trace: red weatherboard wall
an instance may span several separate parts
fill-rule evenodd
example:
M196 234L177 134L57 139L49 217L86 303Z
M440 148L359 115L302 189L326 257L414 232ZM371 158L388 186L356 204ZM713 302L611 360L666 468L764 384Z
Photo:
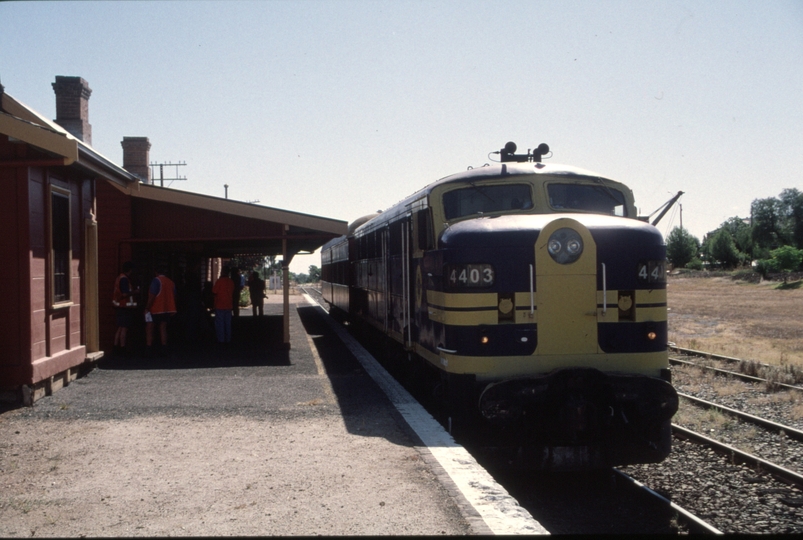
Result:
M124 194L106 181L98 181L97 186L98 251L99 308L100 344L102 350L108 351L112 349L116 328L114 308L111 303L114 283L121 270L122 263L131 259L131 245L121 241L132 238L132 198Z
M0 229L3 233L0 237L0 254L6 262L4 276L0 281L0 298L5 299L0 304L0 318L3 322L0 326L0 385L5 386L12 380L18 380L30 371L30 353L28 349L31 317L28 304L21 299L30 297L30 288L28 232L28 221L26 213L19 211L28 207L26 168L0 168L0 183L3 187L4 196L0 198ZM27 370L22 367L25 362L28 366Z
M0 198L0 224L4 233L0 237L0 257L7 262L4 278L0 282L0 317L3 322L0 326L0 388L10 388L39 382L84 362L86 357L85 338L83 334L83 288L84 224L92 207L92 181L75 175L71 169L64 167L21 166L0 168L0 180L5 196ZM72 244L71 275L71 304L51 309L47 287L48 205L51 184L70 191L71 240ZM39 157L23 145L18 145L21 149L13 150L15 158L35 161ZM6 153L7 147L0 146L0 158Z

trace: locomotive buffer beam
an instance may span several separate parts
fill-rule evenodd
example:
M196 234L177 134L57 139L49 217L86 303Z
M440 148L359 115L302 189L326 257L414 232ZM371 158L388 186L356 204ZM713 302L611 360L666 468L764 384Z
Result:
M519 427L531 433L547 433L566 442L595 439L600 436L599 430L617 426L636 428L640 425L666 421L674 415L678 407L677 393L669 383L660 379L638 375L608 375L593 368L573 368L556 371L541 377L516 378L488 385L480 396L479 406L482 417L493 424L503 427Z

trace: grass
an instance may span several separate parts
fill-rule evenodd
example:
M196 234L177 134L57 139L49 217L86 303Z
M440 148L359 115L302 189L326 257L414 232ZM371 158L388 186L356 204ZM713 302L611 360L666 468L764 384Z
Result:
M667 288L669 310L669 340L680 347L746 359L796 370L803 370L803 290L800 286L779 288L776 283L752 283L727 277L695 278L681 276L669 276ZM779 376L784 379L798 377L795 370Z
M679 409L672 422L701 433L707 434L726 431L733 426L736 421L731 417L715 409L705 409L694 406L684 406Z

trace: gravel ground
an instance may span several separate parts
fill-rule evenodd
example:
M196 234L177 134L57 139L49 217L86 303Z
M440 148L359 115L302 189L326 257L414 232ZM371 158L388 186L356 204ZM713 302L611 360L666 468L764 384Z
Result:
M624 471L726 533L769 533L796 534L803 533L803 493L800 489L775 480L767 474L750 466L732 463L729 457L719 455L707 447L675 438L671 456L661 464L624 467ZM673 383L679 391L684 393L795 427L800 425L799 410L800 396L783 392L768 395L762 385L710 376L695 368L676 365L673 369ZM803 445L786 437L731 418L720 413L706 411L681 400L681 409L674 421L678 424L798 472L803 468Z
M778 482L767 475L748 466L733 464L728 458L717 454L708 448L675 438L672 454L662 464L629 466L621 469L625 472L725 533L738 534L754 533L797 534L803 533L803 494L800 489Z
M674 366L673 371L673 382L678 391L798 429L803 429L803 422L799 416L803 394L786 390L770 394L765 391L763 385L718 377L706 377L696 368ZM794 471L803 474L803 443L777 433L769 432L761 428L720 413L706 411L681 399L681 414L675 417L675 423L696 431Z
M410 434L388 402L354 360L318 329L312 337L327 372L319 372L296 308L291 310L292 351L201 348L191 357L168 357L146 362L109 362L34 406L0 414L0 536L326 535L470 535L473 531L452 498L423 459Z

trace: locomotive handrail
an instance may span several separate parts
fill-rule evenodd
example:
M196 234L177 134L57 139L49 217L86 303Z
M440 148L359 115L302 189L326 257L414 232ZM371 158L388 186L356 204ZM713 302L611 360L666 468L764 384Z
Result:
M605 317L607 310L607 301L606 278L606 264L601 262L602 268L602 276L603 298L603 309L602 313Z
M530 316L533 317L534 313L534 280L533 276L534 272L533 264L530 264L530 294Z

